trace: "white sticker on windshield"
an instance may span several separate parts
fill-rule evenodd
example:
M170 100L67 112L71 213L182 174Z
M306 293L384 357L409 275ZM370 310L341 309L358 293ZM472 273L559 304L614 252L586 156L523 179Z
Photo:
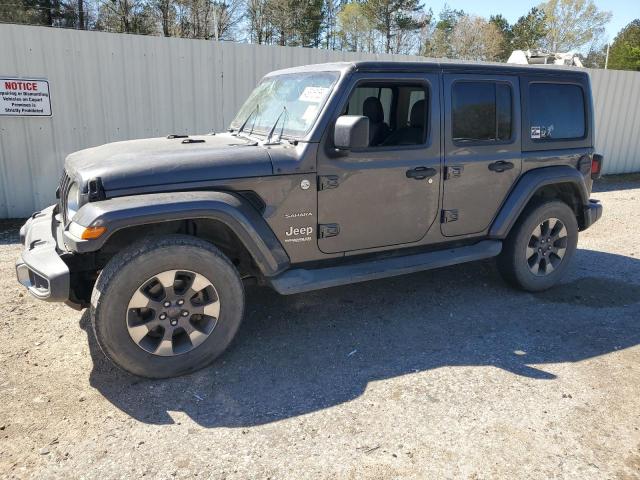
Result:
M319 103L323 100L329 89L325 87L306 87L303 91L299 98L299 100L304 102Z
M302 116L303 120L309 122L314 120L318 107L317 105L309 105L304 112Z

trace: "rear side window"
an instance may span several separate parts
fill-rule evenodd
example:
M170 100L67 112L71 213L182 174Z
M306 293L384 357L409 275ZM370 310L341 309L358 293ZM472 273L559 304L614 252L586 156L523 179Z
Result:
M584 92L580 86L571 84L537 83L531 83L529 92L530 112L529 124L531 129L530 138L534 140L562 140L583 138L586 132Z
M510 140L512 135L512 95L511 88L508 84L485 81L481 82L474 82L460 81L453 84L452 99L452 120L453 140L460 143L469 142L500 142Z

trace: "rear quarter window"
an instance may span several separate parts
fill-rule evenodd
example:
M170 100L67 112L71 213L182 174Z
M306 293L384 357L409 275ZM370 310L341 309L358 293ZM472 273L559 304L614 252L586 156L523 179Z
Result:
M585 100L582 87L574 84L546 83L531 83L529 93L530 108L529 112L530 138L535 141L546 141L580 139L586 136Z

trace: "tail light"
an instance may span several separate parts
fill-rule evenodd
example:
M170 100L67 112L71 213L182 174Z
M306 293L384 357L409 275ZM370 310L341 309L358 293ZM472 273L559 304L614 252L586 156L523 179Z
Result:
M603 156L599 154L595 154L592 156L591 167L591 178L594 179L600 178L601 174L603 160Z

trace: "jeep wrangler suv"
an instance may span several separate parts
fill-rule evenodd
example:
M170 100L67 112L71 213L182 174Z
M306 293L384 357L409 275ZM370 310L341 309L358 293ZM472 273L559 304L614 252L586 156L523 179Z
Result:
M178 135L113 143L70 154L66 159L55 205L33 215L21 229L22 254L16 265L18 279L38 299L64 302L77 308L89 307L96 338L105 354L122 369L145 377L170 377L195 370L213 361L230 343L243 319L245 280L267 285L284 295L496 257L498 269L509 283L530 292L551 288L563 277L576 250L578 234L601 217L601 205L590 198L592 179L600 173L602 157L594 153L594 119L589 77L583 70L540 67L423 63L358 62L314 65L277 71L265 76L240 109L227 132L194 136Z

